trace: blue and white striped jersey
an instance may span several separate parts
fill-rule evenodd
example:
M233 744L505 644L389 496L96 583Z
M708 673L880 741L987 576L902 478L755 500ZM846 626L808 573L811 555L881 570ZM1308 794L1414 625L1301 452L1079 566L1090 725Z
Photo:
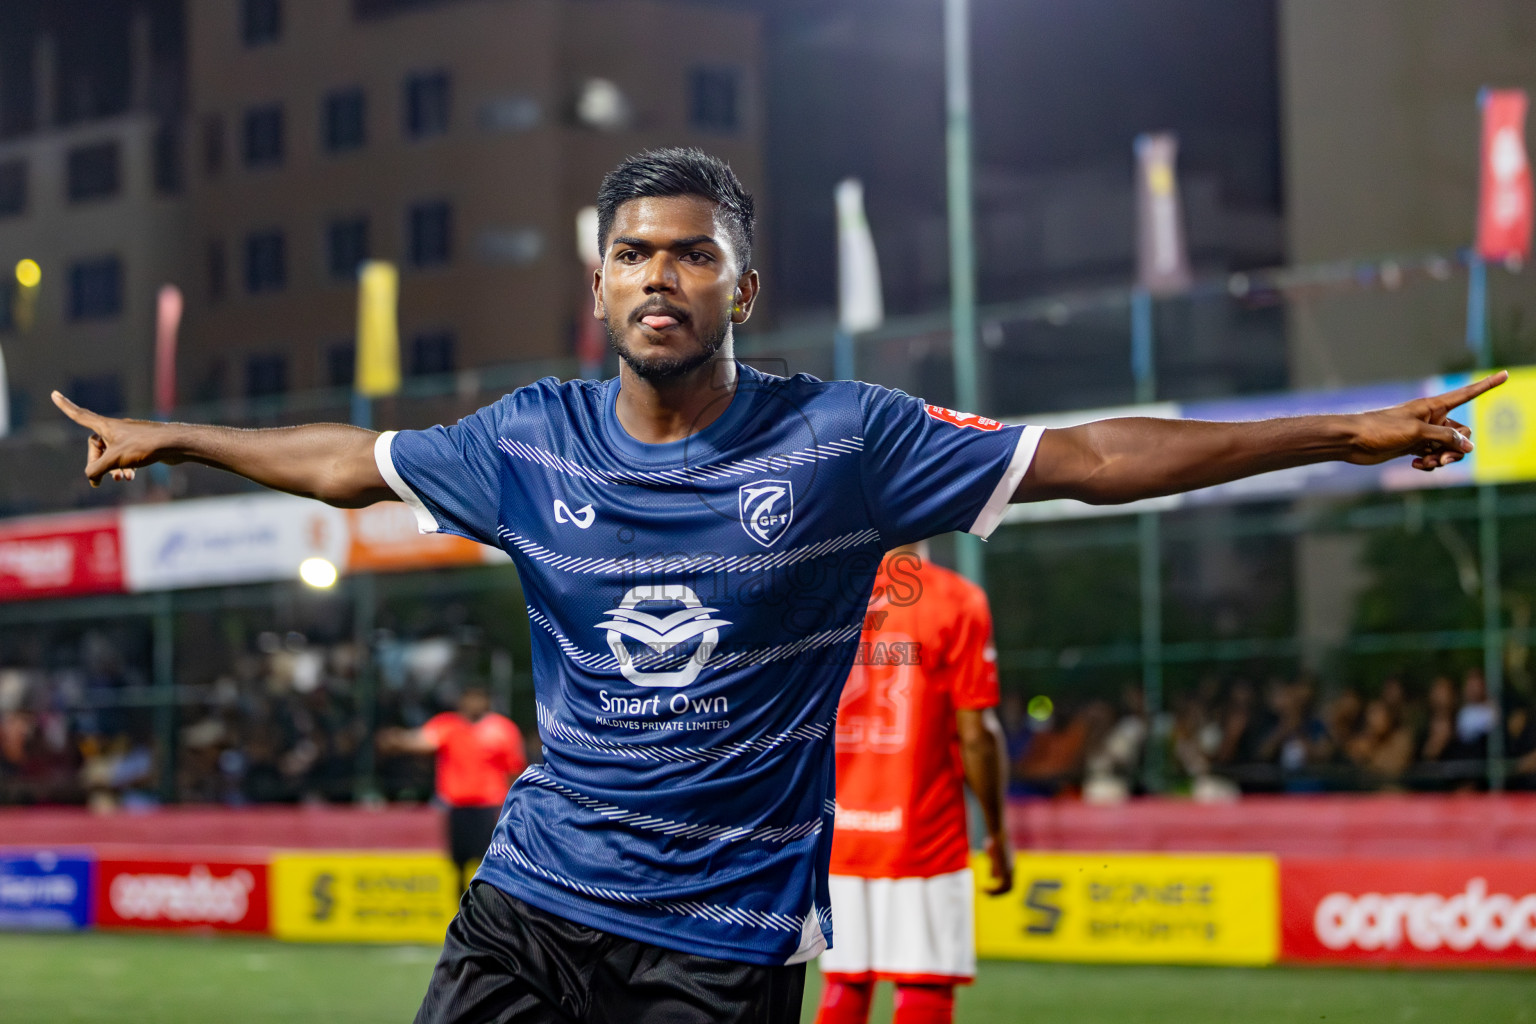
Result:
M895 391L860 383L768 376L743 365L729 406L705 429L675 444L647 445L630 438L616 418L617 382L539 380L449 427L383 434L376 448L379 469L427 532L449 532L501 547L513 557L527 597L543 764L530 767L511 787L479 878L537 907L594 928L672 949L756 964L799 962L817 955L832 937L826 877L833 823L835 714L881 557L891 547L955 529L989 535L1028 466L1042 431L949 412Z

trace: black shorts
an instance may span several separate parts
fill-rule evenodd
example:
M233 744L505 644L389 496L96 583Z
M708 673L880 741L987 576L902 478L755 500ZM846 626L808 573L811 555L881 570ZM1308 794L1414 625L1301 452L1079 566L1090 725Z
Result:
M447 824L450 859L459 866L483 859L492 840L500 812L500 806L466 806L448 808Z
M449 928L441 955L416 1018L416 1024L794 1024L800 1020L806 966L756 966L674 951L588 928L530 906L482 881L473 882Z

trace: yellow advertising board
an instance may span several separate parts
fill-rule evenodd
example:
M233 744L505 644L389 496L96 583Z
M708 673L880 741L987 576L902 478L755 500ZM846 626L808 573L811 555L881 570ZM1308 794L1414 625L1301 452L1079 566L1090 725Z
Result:
M1479 398L1470 405L1471 423L1476 450L1472 458L1473 479L1479 483L1501 483L1536 479L1536 368L1527 367L1512 370L1506 383Z
M381 942L415 942L440 943L457 908L458 889L453 864L441 855L422 853L303 853L277 853L271 865L271 916L273 932L278 938L293 941Z
M984 857L973 864L977 880L976 915L978 956L985 958L1099 962L1264 965L1277 960L1279 936L1278 864L1272 856L1248 855L1021 853L1017 858L1014 890L1003 897L989 897L982 891L990 876Z

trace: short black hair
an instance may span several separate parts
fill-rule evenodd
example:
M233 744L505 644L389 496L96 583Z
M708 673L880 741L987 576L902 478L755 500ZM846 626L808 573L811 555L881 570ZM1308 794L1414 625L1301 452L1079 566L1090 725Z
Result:
M755 206L753 197L743 186L728 164L695 148L663 148L643 152L629 157L605 176L597 196L599 253L605 253L616 212L622 204L636 199L696 196L712 201L723 213L732 245L740 262L738 271L743 273L750 267L755 223Z

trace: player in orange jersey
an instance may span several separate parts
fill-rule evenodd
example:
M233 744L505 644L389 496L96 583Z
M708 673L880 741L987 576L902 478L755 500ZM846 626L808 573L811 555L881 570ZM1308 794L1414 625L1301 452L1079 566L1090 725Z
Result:
M450 856L457 869L461 887L465 885L465 867L484 858L510 784L528 766L521 732L511 720L491 710L490 697L484 685L470 684L463 689L456 711L438 713L417 730L387 729L380 732L378 744L382 753L436 754L436 796L447 808L447 836Z
M930 564L925 543L892 550L882 565L869 606L859 654L840 701L836 741L837 805L831 864L831 894L836 928L834 946L820 958L824 981L818 1024L866 1024L874 984L882 979L896 983L895 1024L947 1024L953 1017L954 986L972 981L975 973L973 898L963 787L967 782L979 800L986 826L993 896L1012 888L1012 855L1004 824L1005 742L995 711L999 690L990 613L984 591L955 573Z

